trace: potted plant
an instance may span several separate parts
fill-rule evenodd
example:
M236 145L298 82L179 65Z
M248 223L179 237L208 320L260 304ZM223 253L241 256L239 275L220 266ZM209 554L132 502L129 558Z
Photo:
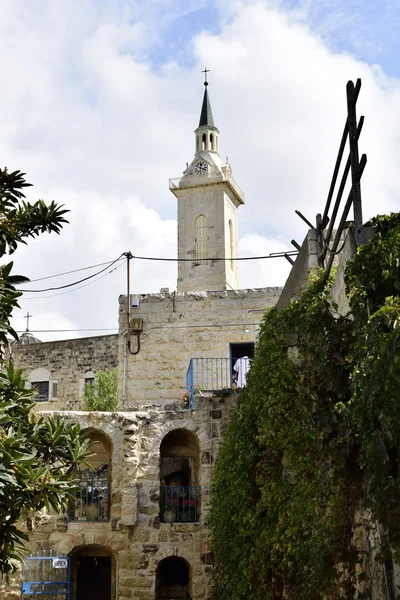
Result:
M184 407L185 408L189 408L190 401L191 397L191 394L189 390L187 390L181 394L178 399L183 403Z
M177 514L176 511L176 498L168 497L170 496L166 495L165 500L163 515L163 518L164 522L168 523L172 523L176 521Z

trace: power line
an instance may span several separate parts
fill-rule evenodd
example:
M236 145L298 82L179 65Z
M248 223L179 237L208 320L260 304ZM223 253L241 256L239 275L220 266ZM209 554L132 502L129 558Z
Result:
M88 286L96 283L116 270L123 266L123 262L116 267L110 271L106 273L97 279L89 282L67 291L58 293L45 296L34 296L36 297L28 296L24 296L23 299L26 300L39 300L57 297L61 295L72 293L78 290Z
M171 329L178 330L176 329L199 328L207 328L230 327L257 326L261 324L258 322L239 322L237 323L206 324L194 325L166 326L152 327L148 328L143 331L144 335L148 331L158 330L163 329ZM64 332L74 332L97 331L118 331L118 327L114 328L107 328L109 329L102 328L80 329L50 329L44 330L34 329L30 329L30 333L41 333ZM17 333L23 333L26 331L17 331Z
M33 290L17 289L21 292L36 293L40 293L50 291L54 291L71 287L88 280L93 278L102 273L119 260L120 260L123 255L122 253L119 257L110 263L103 269L89 276L75 282L56 287L48 288L40 290Z
M194 262L205 261L209 262L216 261L240 261L257 260L274 258L278 258L295 255L297 256L298 252L295 250L290 250L282 252L274 253L264 256L245 257L229 258L223 257L219 258L219 257L199 259L197 261L193 258L174 258L154 257L138 256L132 255L132 259L155 261L182 262Z
M118 331L118 327L114 327L116 328L99 328L77 329L58 329L38 330L34 329L34 330L30 329L28 333L39 333L62 332L75 332L98 331ZM20 334L26 333L26 330L17 330L17 333Z
M65 272L51 275L32 280L31 281L25 283L32 283L41 281L62 276L95 268L105 265L107 265L111 264L112 260L109 261L105 262L104 262L89 266L80 268Z
M299 253L295 250L286 251L275 253L271 253L265 256L228 258L223 257L221 258L208 258L207 261L234 261L257 260L272 258L278 258L288 256L296 255ZM108 261L60 273L50 275L25 282L28 285L32 283L63 276L75 273L105 265L112 265L115 261ZM133 256L131 257L140 260L162 261L177 262L195 262L195 259L187 258L173 258L155 257ZM57 288L50 288L42 290L19 290L22 291L41 292L61 289L65 286L61 286ZM75 285L86 280L84 279L69 285ZM121 260L125 254L124 252L117 260ZM103 271L100 272L91 276L92 278Z

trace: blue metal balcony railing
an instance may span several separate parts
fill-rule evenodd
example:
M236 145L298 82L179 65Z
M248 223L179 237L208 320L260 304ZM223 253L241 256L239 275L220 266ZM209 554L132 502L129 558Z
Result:
M74 515L74 520L79 521L108 521L108 466L104 465L96 470L82 470L77 473L77 483L80 487L80 490L76 492L76 503Z
M160 488L160 498L161 520L164 522L194 522L198 521L199 509L200 487L196 486L168 486L162 485Z
M196 390L214 393L229 392L234 389L246 387L246 376L250 366L251 359L247 357L237 359L225 358L191 358L186 377L186 388L190 395L189 402L189 408L194 409L194 398Z

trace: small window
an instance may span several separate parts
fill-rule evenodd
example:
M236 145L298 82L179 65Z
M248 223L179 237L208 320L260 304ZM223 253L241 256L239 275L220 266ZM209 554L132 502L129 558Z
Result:
M38 402L45 402L49 400L49 381L34 381L36 382L32 382L32 388L36 390L37 393L35 397L35 401Z
M84 378L84 383L91 386L94 385L95 379L95 373L91 371L89 371L85 373Z

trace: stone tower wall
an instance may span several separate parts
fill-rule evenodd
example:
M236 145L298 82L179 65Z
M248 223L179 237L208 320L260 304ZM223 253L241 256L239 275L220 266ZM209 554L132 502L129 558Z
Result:
M195 226L196 219L201 213L208 218L208 257L230 257L228 222L231 218L236 235L235 244L237 249L237 210L238 202L226 183L221 181L213 184L196 186L173 190L178 199L178 258L193 259L193 262L178 262L178 276L177 289L181 292L203 290L208 291L239 288L238 268L236 262L232 270L230 261L209 261L205 264L197 264L195 253L195 239L196 235Z

